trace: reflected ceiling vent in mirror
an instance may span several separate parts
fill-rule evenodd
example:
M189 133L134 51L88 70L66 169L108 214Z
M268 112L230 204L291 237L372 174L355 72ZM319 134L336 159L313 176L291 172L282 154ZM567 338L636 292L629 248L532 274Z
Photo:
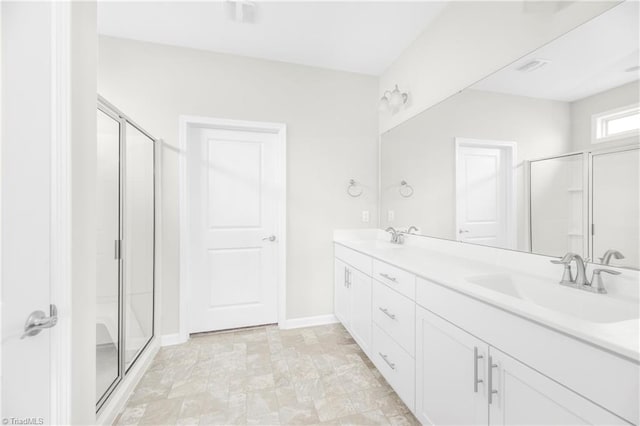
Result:
M547 15L552 15L571 5L574 1L563 0L557 1L551 1L527 0L523 2L523 9L524 13L528 14Z
M225 3L225 7L227 14L231 20L241 23L254 23L256 20L256 5L254 2L246 0L227 0Z
M379 103L379 111L382 112L390 111L392 112L396 112L407 102L408 98L408 93L399 91L397 83L392 91L385 91Z
M526 72L532 72L537 70L545 66L551 62L550 60L540 59L534 59L516 68L517 71Z

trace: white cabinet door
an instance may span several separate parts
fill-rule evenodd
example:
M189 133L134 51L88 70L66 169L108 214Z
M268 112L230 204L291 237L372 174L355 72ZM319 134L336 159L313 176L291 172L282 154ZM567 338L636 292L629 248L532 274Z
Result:
M428 311L418 306L416 315L416 415L422 424L443 425L479 425L488 423L488 411L485 374L488 349L486 344Z
M367 355L371 347L372 323L372 279L365 274L352 268L349 268L348 275L348 289L350 292L350 332Z
M490 425L519 425L524 424L547 425L628 424L621 419L577 394L498 350L491 348L490 353L491 363L497 366L491 369L492 379L491 387L494 392L489 408Z
M335 276L334 280L335 284L334 289L334 312L339 321L346 327L349 327L350 292L348 287L347 274L348 272L347 265L343 262L335 258L335 265L334 270Z

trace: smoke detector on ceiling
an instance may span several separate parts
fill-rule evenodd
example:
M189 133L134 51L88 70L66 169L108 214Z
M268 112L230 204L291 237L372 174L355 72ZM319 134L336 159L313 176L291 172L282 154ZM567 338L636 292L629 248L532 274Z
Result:
M550 60L538 59L534 59L516 68L517 71L526 72L532 72L541 68L545 66L551 62Z
M256 5L254 2L246 0L227 0L225 3L225 7L228 15L231 20L242 23L254 23L256 16Z

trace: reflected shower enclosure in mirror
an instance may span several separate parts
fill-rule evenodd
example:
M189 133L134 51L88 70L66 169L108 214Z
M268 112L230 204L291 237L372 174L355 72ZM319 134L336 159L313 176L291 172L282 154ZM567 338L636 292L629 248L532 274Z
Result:
M597 262L636 269L640 267L639 131L640 127L639 43L638 2L626 1L457 94L443 101L382 135L380 151L380 228L405 229L415 225L421 235L555 256L573 252ZM410 182L414 191L410 197L401 197L401 182Z

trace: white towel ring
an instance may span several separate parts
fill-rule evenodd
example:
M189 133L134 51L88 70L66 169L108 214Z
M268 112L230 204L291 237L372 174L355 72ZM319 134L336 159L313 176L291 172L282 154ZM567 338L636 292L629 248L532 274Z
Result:
M362 187L359 187L358 183L353 179L352 178L349 182L349 187L348 185L347 191L348 195L354 198L358 197L362 195L363 191Z
M413 187L410 185L404 180L402 180L400 184L399 192L402 197L407 198L411 197L413 195L414 191Z

